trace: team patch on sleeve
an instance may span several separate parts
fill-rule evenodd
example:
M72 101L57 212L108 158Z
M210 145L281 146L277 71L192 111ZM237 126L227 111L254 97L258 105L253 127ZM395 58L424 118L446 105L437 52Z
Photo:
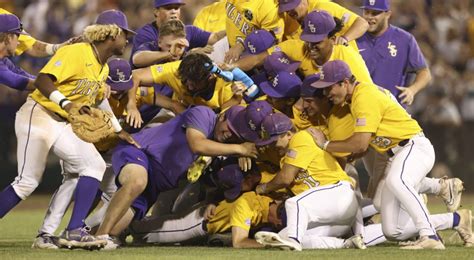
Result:
M286 154L287 157L295 159L297 155L297 151L290 149L289 149Z
M248 217L245 221L245 223L247 226L251 226L251 219L249 218Z
M366 126L366 118L357 118L356 121L356 126Z
M59 60L55 62L54 65L54 66L58 67L62 65L62 64L61 60Z
M348 22L351 15L348 13L344 13L341 19L343 24L346 24Z

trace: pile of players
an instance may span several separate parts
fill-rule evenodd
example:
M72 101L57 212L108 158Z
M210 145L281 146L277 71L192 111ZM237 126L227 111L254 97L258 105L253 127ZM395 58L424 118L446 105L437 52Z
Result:
M41 180L49 151L53 151L61 160L63 182L53 196L43 224L33 244L34 248L56 249L60 248L113 249L126 245L126 236L132 235L133 243L172 244L208 237L211 245L231 245L236 248L274 247L293 250L333 248L365 248L388 240L403 241L401 249L445 249L437 230L455 229L466 247L473 246L471 210L459 208L463 186L458 178L427 179L435 159L433 147L417 122L404 109L431 80L429 69L413 36L388 22L391 13L389 0L366 0L362 6L363 18L335 3L319 0L258 0L253 1L223 0L204 8L196 17L195 26L185 25L180 21L181 0L155 0L154 21L135 32L129 28L125 15L119 10L105 10L81 35L61 44L43 43L26 34L16 16L1 10L0 27L1 83L19 90L34 90L17 113L15 127L18 143L18 177L0 193L0 217L4 216L21 201L32 193ZM76 136L67 120L68 112L75 103L84 104L81 113L88 114L90 106L113 112L112 124L116 134L95 144L85 142ZM24 52L38 56L53 55L37 76L32 76L14 65L7 57ZM446 204L448 213L430 215L422 194L439 195ZM370 178L368 197L363 197L358 186L358 175L354 165L355 160L362 160ZM75 201L67 228L58 237L54 235L71 201ZM174 215L164 217L158 209L163 200L172 204ZM119 58L131 37L133 41L131 58ZM196 184L200 188L196 206L182 203L191 199ZM177 189L181 192L177 198L161 198L160 193Z

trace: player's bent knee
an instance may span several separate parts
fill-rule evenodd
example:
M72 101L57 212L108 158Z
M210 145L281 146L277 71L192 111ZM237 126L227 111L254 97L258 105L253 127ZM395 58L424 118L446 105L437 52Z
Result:
M402 234L401 231L394 226L390 225L382 225L382 230L385 237L389 240L395 241L399 241L402 240L401 237Z
M94 178L98 180L98 181L102 181L102 179L106 169L106 164L102 157L96 157L93 159L88 161L88 166L78 174L81 176L86 176Z
M123 167L119 175L119 181L122 186L128 189L130 189L133 194L140 194L146 187L148 180L148 175L146 170L143 166L135 164L128 164Z
M20 180L22 181L12 183L13 188L16 194L23 200L30 196L32 192L36 189L39 184L38 182L31 182Z

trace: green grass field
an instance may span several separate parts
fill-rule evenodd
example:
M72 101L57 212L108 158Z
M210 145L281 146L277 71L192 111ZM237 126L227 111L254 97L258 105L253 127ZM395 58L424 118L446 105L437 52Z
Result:
M159 257L167 259L251 259L287 259L291 258L306 259L312 258L325 259L415 259L419 260L426 259L474 259L474 248L464 248L456 234L452 237L453 231L446 231L441 234L447 246L447 250L443 251L428 250L422 251L410 251L400 250L396 244L389 243L364 250L345 249L341 250L308 250L301 252L288 252L276 250L239 250L228 248L184 247L163 247L159 246L141 247L130 247L108 252L100 251L91 252L82 250L45 250L31 249L31 245L38 229L41 224L48 202L49 196L34 196L20 204L17 208L0 221L0 259L108 259L114 257L129 259L155 259ZM429 202L431 213L442 213L444 208L439 199L430 196ZM463 195L463 207L474 210L474 194L469 196Z

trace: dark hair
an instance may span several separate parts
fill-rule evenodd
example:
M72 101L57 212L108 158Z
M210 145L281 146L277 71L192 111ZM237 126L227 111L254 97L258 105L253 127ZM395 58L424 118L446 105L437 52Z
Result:
M176 36L177 37L186 37L185 26L182 21L173 19L171 19L164 23L159 27L159 36L160 38L165 36L172 35Z
M191 53L186 55L185 55L180 64L178 70L178 75L182 83L184 83L187 81L197 82L201 82L208 79L211 73L207 67L204 67L206 63L212 64L212 61L207 55L199 53Z
M329 31L328 38L329 38L333 36L339 32L341 31L344 26L344 24L341 19L337 18L338 17L333 17L336 24L335 28L330 32Z

